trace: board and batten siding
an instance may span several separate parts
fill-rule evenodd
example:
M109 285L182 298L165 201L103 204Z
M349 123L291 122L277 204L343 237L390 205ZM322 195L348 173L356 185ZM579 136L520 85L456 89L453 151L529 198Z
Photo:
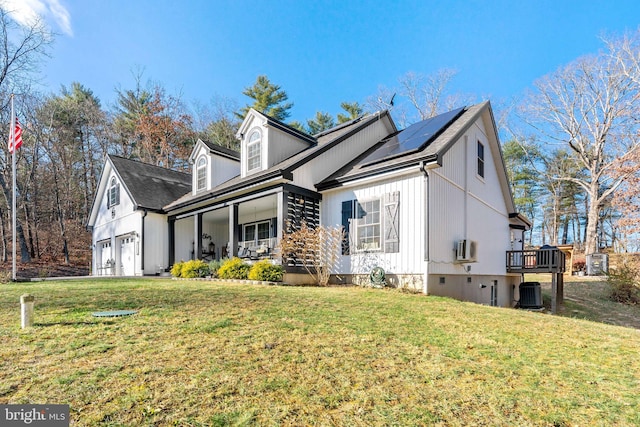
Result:
M321 207L321 216L323 225L340 227L342 223L342 202L356 200L363 202L374 199L380 199L382 212L386 194L399 193L398 213L399 237L399 252L385 253L384 250L361 253L355 251L350 255L340 255L340 265L331 272L335 274L369 274L374 267L378 266L383 268L388 274L425 274L424 251L425 223L424 219L425 207L423 176L416 166L415 171L390 179L360 184L354 187L329 190L324 192ZM383 239L381 243L384 248L384 230L382 230ZM381 223L384 223L384 216L381 212ZM341 247L336 249L341 252Z
M148 213L144 220L144 269L143 274L148 275L152 275L157 273L161 270L168 268L168 227L166 215L155 213Z
M211 188L213 188L240 174L240 162L213 153L211 155L210 172Z
M315 191L315 185L329 176L345 165L346 162L355 158L387 136L392 129L387 126L388 120L384 118L371 124L361 131L340 143L306 163L294 171L294 182L298 185Z
M430 170L431 208L431 265L430 274L465 274L464 265L455 262L455 246L457 241L465 239L477 242L477 262L464 264L471 267L471 274L506 274L505 259L505 251L510 249L510 234L508 212L499 180L497 167L502 168L502 164L496 165L491 150L495 149L488 140L481 121L477 121L443 156L442 167ZM479 140L485 147L484 178L477 175L477 144Z
M477 120L467 133L468 135L469 183L469 190L471 194L481 199L488 205L503 212L506 212L505 198L498 175L498 170L503 169L504 165L501 162L500 150L496 143L490 143L482 120ZM485 177L481 178L476 174L477 164L477 142L479 141L485 146L484 165Z
M268 127L265 129L268 133L268 145L265 149L265 152L268 158L267 164L267 168L279 163L301 151L309 147L309 143L301 141L293 136L272 127ZM265 143L267 139L262 142Z
M113 259L119 262L119 237L135 233L141 234L141 216L140 212L134 210L134 204L122 183L120 181L119 204L111 207L107 207L107 196L110 182L113 177L117 177L111 170L107 170L107 184L100 197L95 202L98 209L93 226L92 236L93 240L92 273L95 275L99 274L98 268L104 259ZM141 274L140 263L141 259L139 254L136 254L134 274L138 275ZM110 243L110 254L107 258L101 251L102 244L106 242ZM112 217L112 208L115 212L115 217Z
M197 184L197 165L198 161L203 155L206 160L208 173L207 176L206 190L209 190L234 177L240 174L240 162L223 156L211 151L206 145L200 142L200 147L193 157L194 161L191 169L192 173L192 194L198 193Z
M187 261L192 259L192 253L194 249L195 221L196 216L189 216L175 221L175 243L174 258L176 262L183 261Z
M302 141L294 136L268 124L266 117L250 112L244 124L241 145L241 176L245 177L258 171L247 171L248 139L254 130L258 130L261 135L261 166L260 170L265 170L276 164L309 147L309 143Z

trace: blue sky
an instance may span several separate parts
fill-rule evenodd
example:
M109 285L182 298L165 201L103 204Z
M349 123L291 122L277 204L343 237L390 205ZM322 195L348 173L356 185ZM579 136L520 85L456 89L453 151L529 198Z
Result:
M115 88L133 89L135 69L144 69L143 80L159 82L172 94L181 94L183 101L207 103L214 96L233 98L242 106L250 101L240 93L253 83L257 75L264 74L285 90L294 104L290 119L304 121L320 110L336 115L342 101L364 101L382 86L396 87L399 77L410 71L427 75L445 67L458 70L450 91L477 95L497 103L521 95L535 80L582 55L594 52L602 47L599 35L638 29L640 24L640 2L636 0L582 1L545 0L475 1L342 1L84 0L0 0L5 8L17 11L16 19L28 19L29 10L38 13L58 35L49 58L42 64L43 92L58 92L61 86L77 81L92 90L107 107L115 101Z

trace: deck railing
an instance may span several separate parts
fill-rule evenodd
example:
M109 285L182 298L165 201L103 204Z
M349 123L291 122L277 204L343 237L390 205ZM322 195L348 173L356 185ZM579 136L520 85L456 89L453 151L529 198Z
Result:
M565 271L565 266L566 258L564 253L558 249L530 249L532 250L507 251L506 256L506 266L508 272L539 272L560 273Z

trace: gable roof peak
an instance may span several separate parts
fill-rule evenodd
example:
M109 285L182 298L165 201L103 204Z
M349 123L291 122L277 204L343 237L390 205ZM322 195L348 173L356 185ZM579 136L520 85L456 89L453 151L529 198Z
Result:
M140 208L161 211L163 206L187 193L191 190L191 174L186 173L147 163L115 155L107 155L108 162L112 165L114 171L124 185L126 190L130 195L137 209Z
M245 117L236 134L236 138L241 140L249 129L254 117L261 117L267 126L271 126L292 135L297 138L312 144L316 142L316 138L300 130L252 108L250 108Z
M321 137L325 136L344 128L352 125L359 122L365 118L376 114L380 114L379 111L372 114L366 113L348 121L344 122L325 130L313 135L313 137L317 139Z
M198 139L192 150L191 154L189 158L189 162L193 164L195 161L195 156L198 151L200 146L204 146L209 152L215 154L228 158L232 160L240 161L240 153L232 149L227 148L211 142L203 140L199 138Z

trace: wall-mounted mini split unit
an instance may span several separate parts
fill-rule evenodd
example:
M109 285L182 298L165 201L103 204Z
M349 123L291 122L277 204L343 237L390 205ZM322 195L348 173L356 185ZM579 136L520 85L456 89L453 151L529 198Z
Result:
M466 240L459 240L456 245L456 262L477 262L477 248L478 246L476 241Z

